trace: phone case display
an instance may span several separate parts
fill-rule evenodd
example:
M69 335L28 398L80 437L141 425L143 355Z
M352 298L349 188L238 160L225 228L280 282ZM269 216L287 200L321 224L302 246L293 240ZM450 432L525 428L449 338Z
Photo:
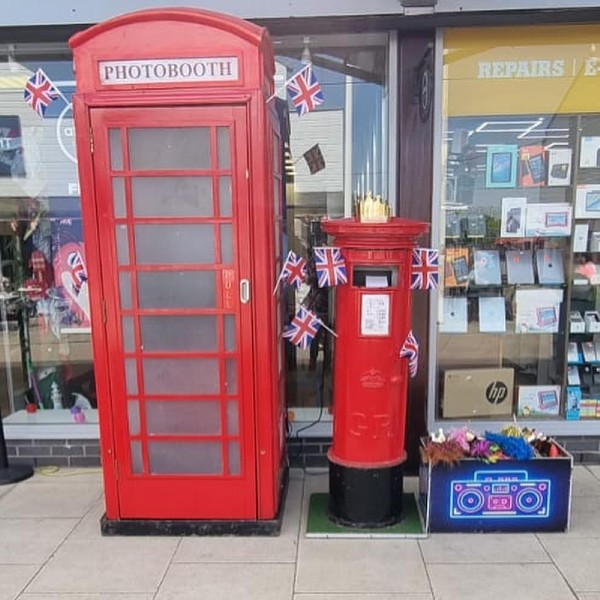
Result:
M580 167L582 136L586 135L585 119L592 117L534 115L515 118L454 117L447 120L447 149L444 208L445 237L443 245L445 275L440 293L437 354L438 418L492 417L501 413L481 410L482 398L493 405L497 394L510 399L501 409L524 418L577 419L592 415L589 388L597 395L597 408L600 415L600 297L589 300L589 290L600 284L600 167ZM458 382L462 373L485 372L485 386L468 395ZM600 117L594 117L596 125L590 129L590 138L600 137ZM590 154L597 143L587 140L584 153ZM553 131L565 132L557 144ZM463 131L459 142L453 137ZM583 346L583 338L593 343Z

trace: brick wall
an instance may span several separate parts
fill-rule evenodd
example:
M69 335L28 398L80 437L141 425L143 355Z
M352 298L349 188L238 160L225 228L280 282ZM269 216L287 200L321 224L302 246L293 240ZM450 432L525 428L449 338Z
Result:
M80 440L57 439L53 440L18 440L6 441L10 464L29 464L35 466L96 467L100 465L99 440ZM297 468L314 468L327 467L327 452L331 444L330 437L308 438L297 438L293 437L288 439L289 466ZM580 436L563 436L556 439L573 455L575 463L590 464L600 464L600 437Z
M99 443L98 439L84 440L56 439L52 440L7 440L7 451L10 464L27 464L36 466L85 467L98 467L100 463L100 454Z

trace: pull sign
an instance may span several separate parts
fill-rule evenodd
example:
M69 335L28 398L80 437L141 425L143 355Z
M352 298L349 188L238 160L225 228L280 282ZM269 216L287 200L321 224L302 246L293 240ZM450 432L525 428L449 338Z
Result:
M234 280L235 278L233 269L222 269L222 302L223 308L229 310L234 308Z

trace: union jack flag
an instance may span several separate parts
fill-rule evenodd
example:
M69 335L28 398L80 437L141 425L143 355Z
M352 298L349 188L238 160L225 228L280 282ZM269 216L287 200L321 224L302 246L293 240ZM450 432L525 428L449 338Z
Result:
M318 287L335 286L339 284L344 284L348 282L345 261L339 248L331 247L314 247L315 266L318 278Z
M324 103L324 97L322 89L313 72L310 63L289 80L287 87L293 104L300 116L301 116L315 109L317 105Z
M72 270L73 286L76 292L79 292L83 283L88 281L88 277L83 259L79 252L71 252L67 258L67 263Z
M40 67L32 77L27 80L24 91L24 100L29 105L42 117L44 117L47 107L55 100L59 97L59 94L51 81Z
M400 358L409 358L409 367L410 377L413 378L416 376L418 364L419 344L411 329L400 351Z
M411 289L437 289L439 280L439 254L437 250L424 248L413 249L412 264Z
M301 306L299 310L289 325L283 331L283 337L289 339L290 342L304 350L308 348L320 328L321 323L317 316L312 312Z
M292 251L290 251L283 266L280 278L284 278L289 285L294 285L298 290L306 277L306 260Z

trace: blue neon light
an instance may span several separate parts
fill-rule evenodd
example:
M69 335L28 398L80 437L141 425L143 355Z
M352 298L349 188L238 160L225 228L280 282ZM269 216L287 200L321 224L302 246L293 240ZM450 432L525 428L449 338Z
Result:
M449 518L454 519L492 519L504 518L547 519L550 514L551 492L551 481L547 479L530 479L526 470L486 470L484 471L474 471L472 479L456 479L450 481L450 505Z

